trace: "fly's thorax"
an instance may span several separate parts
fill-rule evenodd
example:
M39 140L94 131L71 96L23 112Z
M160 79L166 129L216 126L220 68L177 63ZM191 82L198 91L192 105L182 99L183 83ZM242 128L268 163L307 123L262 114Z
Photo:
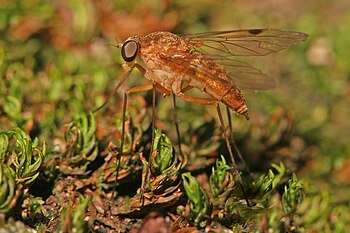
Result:
M179 36L169 32L159 31L161 32L157 32L151 33L145 36L140 38L140 44L141 42L142 46L159 45L164 47L165 50L167 46L181 45L179 44L184 43L185 43Z
M142 61L146 70L145 76L149 79L156 82L171 92L179 93L181 89L182 79L182 73L184 73L184 67L178 66L173 62L165 58L170 57L176 57L180 54L185 54L189 52L191 48L178 36L174 34L167 32L155 32L141 38L140 45L140 52L139 54Z
M192 50L192 46L191 46L185 42L182 38L177 35L173 34L169 32L154 32L156 33L151 33L146 36L140 38L140 45L141 49L140 51L143 56L156 55L163 54L167 54L170 56L174 54L181 53L188 53Z
M179 92L179 86L181 90L181 79L179 79L179 76L175 69L167 64L160 60L158 56L153 56L149 55L147 56L141 55L141 59L140 63L142 63L145 68L146 71L144 75L145 77L146 78L152 81L157 83L170 92L174 92L175 93Z

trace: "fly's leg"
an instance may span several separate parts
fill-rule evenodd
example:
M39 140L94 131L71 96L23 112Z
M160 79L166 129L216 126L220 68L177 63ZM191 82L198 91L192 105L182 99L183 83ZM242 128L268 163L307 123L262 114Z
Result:
M135 66L135 64L128 66L125 67L125 72L120 80L115 87L113 92L109 95L104 103L100 106L93 110L93 113L95 113L107 105L108 101L117 93L117 91L125 81L128 77Z
M223 119L219 105L219 101L218 100L203 98L196 97L185 95L182 93L180 93L179 96L181 98L185 100L185 101L199 103L201 104L214 105L217 107L217 111L219 118L219 119L223 133L223 135L226 141L226 145L228 149L235 175L239 181L240 182L242 182L233 154L229 140L227 132Z
M123 105L122 120L122 124L121 135L119 152L117 156L117 164L115 174L116 172L116 177L114 182L114 186L112 194L112 198L114 198L116 194L116 189L119 173L120 166L122 154L123 154L124 139L125 133L125 122L126 112L127 98L127 94L125 91L123 98Z
M153 151L153 147L155 136L155 129L156 109L155 111L156 105L156 89L159 89L163 94L163 96L168 96L172 93L168 90L158 83L154 82L152 82L152 84L131 88L128 91L128 93L146 91L152 90L152 117L151 115L152 121L152 136L150 152L150 158ZM150 162L148 162L148 168L146 169L146 173L144 177L142 180L140 198L140 205L143 206L144 204L144 194L146 189L147 183L148 179L149 181ZM146 71L142 66L136 63L135 62L135 67L140 70L140 72L144 75Z
M124 140L125 130L125 121L126 113L127 97L127 93L124 93L123 99L123 103L122 122L121 137L120 142L120 146L118 152L114 154L116 154L116 158L117 164L115 170L116 177L114 181L113 189L111 199L110 198L111 202L116 196L116 189L118 181L119 172L121 160L123 153ZM105 212L110 211L112 211L112 205L110 202L107 206L107 209L105 209ZM112 215L112 212L109 213Z
M243 185L243 181L239 173L237 165L234 158L228 133L227 132L221 112L221 110L218 102L216 105L218 115L219 119L221 125L224 138L225 138L226 144L227 147L231 158L232 163L233 171L236 177L241 188L243 194L245 198L246 202L249 207L251 206L248 199Z
M226 127L224 123L224 121L221 113L221 109L220 108L219 103L217 103L216 106L219 119L222 128L222 132L226 142L226 145L228 149L230 157L231 157L232 165L235 176L239 182L240 183L242 184L242 180L237 167L233 154L231 146L229 139L229 135L228 135Z
M174 92L172 95L174 111L173 117L174 119L174 124L175 126L178 139L178 146L179 152L181 157L184 158L184 156L182 152L181 145L181 139L179 127L179 123L177 115L176 104L176 98Z
M154 142L155 118L155 89L157 88L165 94L163 95L170 95L170 92L159 84L155 83L148 84L141 86L137 86L129 89L125 91L123 99L123 103L122 124L121 141L119 151L117 154L117 164L115 174L116 172L116 177L112 194L113 198L116 194L116 188L118 180L118 176L120 167L121 159L123 153L123 149L125 137L125 124L126 110L128 95L132 93L148 91L153 89L152 123L152 143L151 147L152 147ZM125 81L128 77L133 69L136 68L140 70L143 75L145 73L145 69L140 65L136 63L124 66L126 71L116 86L113 94L117 92L120 87ZM105 103L94 111L95 112L99 110L105 106L112 95L110 95ZM142 205L143 203L143 196L145 184L143 184L141 189L141 193ZM147 169L147 173L148 171L150 169ZM147 179L148 174L146 174Z
M170 95L170 92L162 86L159 84L154 82L152 84L146 85L144 87L148 86L147 87L147 88L142 90L139 88L135 89L134 87L135 92L142 91L151 90L152 88L152 117L151 115L152 123L152 135L150 153L149 159L150 158L152 153L153 153L153 147L155 136L155 119L156 113L155 115L156 95L156 88L160 89L160 91L164 93L164 96L169 95ZM140 198L140 205L143 206L144 204L144 195L149 177L150 164L150 160L148 163L148 167L146 170L145 178L143 179L142 180ZM145 68L140 65L136 63L135 67L139 69L142 74L144 75L146 71Z
M127 90L124 94L123 99L123 103L122 122L122 126L119 152L118 152L116 160L117 160L117 164L115 174L116 172L116 177L112 194L112 198L114 197L116 193L116 189L118 178L120 166L121 159L123 152L124 141L125 133L125 120L126 114L127 98L129 93L145 91L152 89L152 85L143 85L145 86L140 86L131 88ZM125 66L123 67L127 70L126 71L123 76L120 80L115 88L114 92L111 94L115 94L128 77L135 66L139 70L141 66L135 63L133 64L129 66ZM110 95L104 104L95 110L96 112L105 106L112 95Z
M124 93L123 99L123 103L122 124L122 129L120 142L121 142L119 150L116 154L117 166L116 164L115 172L116 176L112 193L112 196L111 201L113 198L116 194L116 188L117 184L120 165L121 159L123 152L124 139L125 129L125 117L126 113L127 97L127 93ZM125 81L129 76L134 67L134 65L130 65L130 66L125 67L125 72L120 80L116 86L113 93L110 94L105 102L100 106L93 111L94 113L98 111L104 107ZM106 213L108 210L111 211L111 205L108 205L107 208Z
M226 144L230 157L232 164L234 174L241 188L242 192L245 197L248 206L251 206L247 198L247 196L244 188L242 179L239 173L237 165L234 158L231 145L224 121L222 116L221 111L218 100L203 98L196 97L185 95L181 92L178 96L184 100L190 102L200 103L201 104L214 105L216 106L219 119L222 130L223 135L225 139Z
M129 89L124 92L123 101L122 123L120 147L118 154L116 170L116 178L114 183L114 187L112 195L113 198L115 196L117 183L119 173L121 158L123 154L123 149L125 137L125 126L126 110L128 95L131 93L147 91L152 89L154 87L151 85L143 85L145 86L140 86L134 87Z
M153 148L155 137L155 124L156 110L155 112L156 104L156 87L154 83L152 85L152 117L151 115L152 121L152 138L151 143L150 154L148 163L148 167L146 170L145 179L143 180L142 181L140 199L140 203L142 207L144 204L144 193L146 189L147 183L148 179L149 181L150 169L150 159L153 152Z
M170 91L169 91L158 83L153 82L152 84L132 88L131 90L132 92L136 92L152 90L152 117L151 115L152 121L152 136L150 152L150 158L154 148L153 148L155 137L155 130L156 110L156 89L158 89L162 92L164 96L168 96L170 95ZM148 162L148 167L146 170L145 178L142 181L140 197L140 205L143 206L144 204L144 195L149 177L150 166L150 162ZM180 154L182 155L181 148L180 150ZM180 136L178 133L178 135L180 141ZM129 92L130 94L130 90L129 88Z
M178 140L178 145L179 153L182 158L184 158L184 154L182 153L181 144L181 137L179 127L179 123L177 115L176 97L175 93L172 93L173 105L174 111L173 118L176 131ZM189 85L184 88L181 89L180 94L184 96L183 93L193 88L193 87Z
M226 128L224 124L223 118L221 112L219 105L219 101L218 100L203 98L196 97L185 95L182 93L180 93L179 97L185 100L185 101L199 103L201 104L214 105L217 107L217 111L222 129L224 138L225 138L227 147L230 155L231 160L233 164L233 168L235 173L235 175L240 182L241 182L241 178L239 174L238 170L233 154L229 140Z
M156 113L155 115L156 95L156 90L157 84L153 83L151 84L146 85L142 86L139 86L128 89L128 93L147 91L152 90L152 117L151 115L152 121L152 138L150 152L152 155L155 135L155 121ZM146 170L145 178L143 179L142 180L141 190L140 197L140 201L142 207L144 204L144 193L147 185L147 181L149 178L150 163L148 163L148 167Z
M186 86L185 87L181 89L181 93L185 93L185 92L190 90L194 88L193 86L188 85Z
M126 91L124 95L123 114L122 130L122 134L121 147L121 149L124 141L125 116L126 107L126 100L128 95L132 93L141 92L152 90L153 90L152 105L152 136L151 150L151 154L153 150L155 125L155 109L156 85L150 84L146 84L148 85L139 86L131 88ZM146 181L148 180L149 172L149 167L146 171L145 179L142 180L141 191L141 195L140 200L142 206L144 203L144 193L146 185ZM120 161L121 156L119 156L118 161L118 168L116 173L118 174L119 167Z
M119 152L118 150L116 161L117 159L117 164L115 174L116 172L116 177L112 193L112 198L114 197L116 193L116 189L119 171L119 168L123 151L124 140L125 128L125 119L127 100L127 95L128 94L124 93L123 99L123 103L122 122L122 128L120 145ZM103 108L108 102L109 100L117 91L129 76L134 67L134 65L133 65L125 67L125 72L120 80L116 86L113 93L110 94L105 102L99 107L92 112L96 112Z
M123 102L122 123L122 129L120 142L120 146L119 150L117 154L117 159L116 157L117 162L116 171L115 169L116 178L114 182L114 185L112 193L112 199L116 194L116 187L117 185L120 166L121 159L123 152L124 141L125 131L125 118L126 114L127 96L128 92L125 92L123 98ZM111 98L111 97L117 93L117 91L126 80L128 78L134 67L139 67L135 65L137 64L135 63L131 65L124 66L125 70L125 72L112 93L108 96L106 101L100 106L93 111L94 113L98 111L104 107L108 102Z
M195 97L187 95L182 94L184 93L179 93L178 96L182 99L188 102L192 102L197 103L209 105L216 105L218 102L218 100L211 99L205 98Z
M233 148L241 161L242 162L244 167L249 170L249 168L248 168L244 158L243 157L235 142L234 137L232 124L230 111L231 111L229 107L226 106L226 109L228 121L229 135L230 141L233 147Z

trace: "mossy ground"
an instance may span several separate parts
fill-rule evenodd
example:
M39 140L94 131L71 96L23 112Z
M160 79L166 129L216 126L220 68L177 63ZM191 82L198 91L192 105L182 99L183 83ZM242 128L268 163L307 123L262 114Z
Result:
M3 229L14 229L16 220L18 227L28 227L42 231L68 231L72 229L100 231L128 231L147 222L167 229L177 224L176 219L184 220L180 229L193 230L206 224L218 231L225 229L266 231L271 228L278 231L345 232L349 225L349 169L350 87L349 82L350 66L348 56L350 29L349 4L347 0L295 1L195 1L149 1L145 3L129 1L53 1L30 0L26 1L2 1L0 8L0 129L5 134L18 127L31 137L33 149L46 150L38 177L33 177L38 173L28 173L35 181L30 183L17 177L16 192L0 224ZM291 29L307 33L310 37L305 43L282 52L262 58L243 59L278 79L278 89L258 93L244 92L251 115L250 121L233 116L235 141L250 169L250 174L241 166L247 189L264 174L268 175L272 165L282 162L286 168L286 175L279 185L271 180L274 192L268 192L269 200L264 200L266 196L248 193L261 208L247 210L238 205L230 209L232 216L224 215L225 219L216 218L226 206L211 202L213 206L202 207L210 211L195 224L196 217L183 210L181 219L176 207L189 205L180 180L181 174L188 170L195 175L200 185L212 198L208 181L212 167L221 154L228 157L220 132L215 107L177 101L183 152L188 155L188 165L177 173L172 170L160 192L151 187L154 203L145 203L145 208L139 206L137 189L141 186L142 166L147 160L140 159L140 152L148 159L151 141L151 93L131 94L127 108L125 154L121 160L127 165L121 169L116 190L117 198L112 197L115 177L116 150L120 144L123 90L147 82L138 71L133 72L126 83L104 108L91 117L88 113L105 102L122 73L120 50L111 46L136 33L145 34L155 31L164 30L182 34L218 30L267 27ZM168 136L175 148L177 139L174 124L171 98L162 98L157 96L157 126ZM304 200L295 212L286 214L282 194L286 186L293 172L303 184ZM1 162L15 168L14 162L7 158L15 158L21 151L11 133L7 157ZM135 204L134 209L125 205L125 200ZM153 212L163 206L159 215ZM241 198L238 188L233 193ZM259 211L267 207L272 209L267 212ZM168 162L172 169L178 165ZM273 167L274 175L281 174ZM168 193L160 199L160 193ZM39 153L34 150L34 159Z

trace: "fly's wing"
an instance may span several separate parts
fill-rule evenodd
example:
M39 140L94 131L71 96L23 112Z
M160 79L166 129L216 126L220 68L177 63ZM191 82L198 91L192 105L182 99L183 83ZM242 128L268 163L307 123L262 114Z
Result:
M241 88L249 90L264 90L276 87L276 81L270 76L253 67L246 63L231 59L235 56L262 56L279 51L294 45L299 44L306 40L308 35L304 33L280 29L251 29L249 30L238 30L211 32L186 35L182 37L186 42L192 45L194 50L207 55L206 59L212 59L225 67L230 77L234 79ZM199 55L191 54L193 60ZM184 66L190 61L185 61Z
M168 63L172 64L174 66L179 70L185 70L184 75L188 75L192 76L196 73L200 74L206 77L211 80L216 80L220 75L216 72L221 72L220 65L224 66L225 68L224 72L228 75L230 79L225 81L227 85L238 84L239 87L246 90L262 90L271 89L276 87L276 83L274 79L270 76L253 67L246 63L225 58L221 57L220 58L212 56L202 53L198 52L194 52L189 54L185 53L178 52L175 54L160 54L160 58ZM212 62L205 62L210 60Z
M279 29L252 29L248 30L240 30L224 31L201 33L182 36L186 41L191 44L199 51L214 55L219 55L224 57L239 56L263 56L289 47L301 43L307 39L308 35L304 33Z
M229 76L234 79L239 87L246 90L267 90L271 89L276 88L277 84L275 80L269 75L264 73L260 70L244 62L230 59L222 59L217 58L216 61L225 67Z

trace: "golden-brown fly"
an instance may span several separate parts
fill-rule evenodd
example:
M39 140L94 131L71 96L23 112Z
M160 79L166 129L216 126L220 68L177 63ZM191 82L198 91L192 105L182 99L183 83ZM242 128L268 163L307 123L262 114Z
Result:
M236 56L263 56L303 42L307 38L307 34L293 31L277 29L252 29L248 30L223 31L202 33L180 36L167 32L155 32L144 36L136 35L129 38L122 44L120 44L122 56L126 62L125 67L129 72L135 67L139 68L147 79L151 80L153 84L141 87L131 88L131 91L149 90L154 86L166 95L174 94L187 101L208 104L222 103L248 119L248 109L242 94L237 84L242 88L254 90L259 90L272 88L276 85L274 79L251 66L243 62L232 60ZM188 95L185 92L194 87L208 94L212 98L201 98ZM121 82L126 79L127 75Z

